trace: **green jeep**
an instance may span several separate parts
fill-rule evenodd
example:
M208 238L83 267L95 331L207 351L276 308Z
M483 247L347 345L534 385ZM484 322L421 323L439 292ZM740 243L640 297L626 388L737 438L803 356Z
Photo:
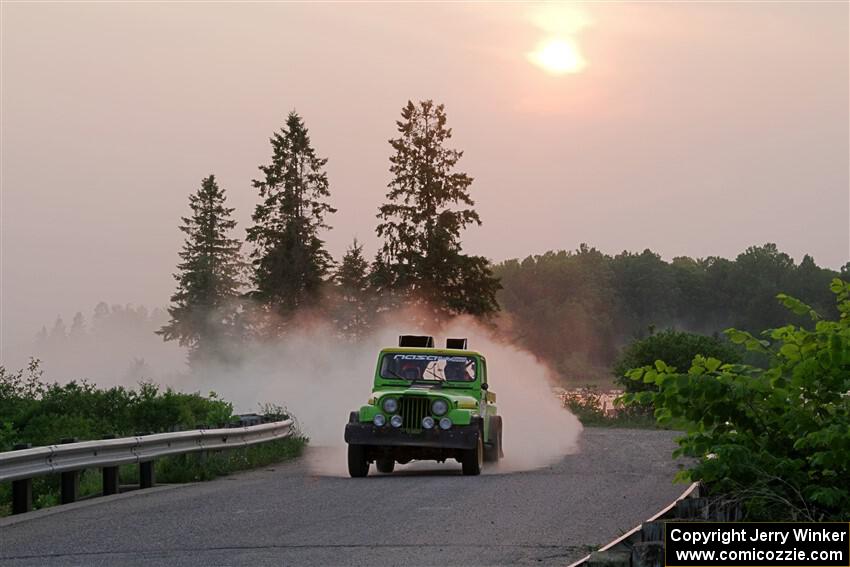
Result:
M368 404L353 412L345 429L345 440L348 444L348 467L351 477L366 477L371 463L375 462L379 472L392 473L396 462L405 464L413 460L435 460L442 463L451 458L461 463L463 475L478 475L484 461L494 462L502 457L502 422L495 405L495 393L488 391L486 359L481 354L467 349L467 339L447 339L446 349L435 349L432 336L400 336L398 348L385 348L380 353L374 378L374 385Z

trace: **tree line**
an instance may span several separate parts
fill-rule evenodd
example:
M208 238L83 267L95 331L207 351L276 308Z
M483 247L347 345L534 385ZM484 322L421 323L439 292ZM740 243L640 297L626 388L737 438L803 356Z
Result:
M558 251L500 263L493 268L503 287L498 296L499 303L512 322L502 330L512 339L549 363L560 376L577 378L607 373L625 344L668 328L713 335L731 327L754 332L788 324L788 313L776 300L777 294L787 293L801 299L826 316L834 315L836 308L829 286L833 278L850 276L850 262L839 271L817 266L813 258L807 255L798 263L774 244L748 247L734 259L677 257L668 262L651 250L610 255L584 244L574 251ZM806 325L811 323L800 316L795 324Z
M330 188L325 169L327 158L320 157L313 146L304 120L293 110L281 129L271 136L271 161L258 167L261 175L252 182L259 199L246 232L247 253L243 255L243 242L235 236L234 209L226 205L226 193L211 173L189 198L190 215L182 218L181 230L186 234L176 274L177 288L171 299L168 322L157 332L166 340L175 340L189 349L190 362L222 357L221 345L248 338L268 341L285 336L299 326L299 317L306 313L319 314L334 321L342 336L355 339L368 331L376 314L403 305L422 306L425 318L441 319L464 313L487 318L498 310L496 293L500 287L487 258L464 254L460 234L469 224L481 224L469 191L474 178L456 169L463 152L448 146L452 135L443 106L429 100L406 104L397 123L398 137L390 139L390 181L385 203L378 208L376 232L383 244L371 262L364 257L362 245L355 240L337 264L327 251L323 237L336 210L329 204Z
M731 327L753 330L783 325L785 315L774 299L779 292L790 293L826 313L835 309L827 288L832 278L850 273L850 262L839 272L818 266L808 254L798 263L771 243L750 247L733 259L677 257L668 262L651 250L608 255L584 243L575 251L556 251L493 265L485 258L464 253L460 236L467 226L482 224L469 191L474 179L457 167L464 152L450 146L451 134L444 106L429 100L406 103L396 124L398 136L389 140L389 181L385 202L377 206L375 231L381 243L374 257L366 257L362 244L354 240L338 262L328 253L323 237L336 210L329 204L331 189L325 170L327 162L314 148L303 118L293 111L270 139L271 158L251 184L259 197L243 240L238 237L232 208L226 205L226 192L210 174L189 198L190 214L181 220L185 239L176 273L177 287L168 310L170 320L157 331L166 340L175 340L189 349L190 362L229 356L240 349L223 349L221 345L239 345L242 340L275 340L297 330L306 314L333 322L341 338L355 340L370 332L381 315L401 306L416 306L418 317L435 322L464 313L484 319L504 337L532 351L564 378L598 377L608 373L623 345L667 327L710 335Z

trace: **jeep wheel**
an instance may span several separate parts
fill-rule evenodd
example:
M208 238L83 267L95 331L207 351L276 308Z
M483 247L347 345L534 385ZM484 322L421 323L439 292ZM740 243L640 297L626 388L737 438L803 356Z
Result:
M483 462L483 452L484 454L483 442L480 435L479 435L476 448L467 450L464 450L462 458L462 470L464 475L478 475L480 474Z
M378 471L382 473L392 473L394 469L395 461L391 458L380 458L376 460L376 466Z
M366 451L364 446L360 445L354 445L348 444L348 469L351 477L367 477L369 470L369 463L366 457Z

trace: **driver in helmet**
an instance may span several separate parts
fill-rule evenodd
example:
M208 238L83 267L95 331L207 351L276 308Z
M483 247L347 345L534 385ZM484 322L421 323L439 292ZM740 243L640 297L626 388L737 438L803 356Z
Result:
M446 380L453 381L464 381L468 380L468 373L467 375L465 363L451 361L446 363L444 372Z

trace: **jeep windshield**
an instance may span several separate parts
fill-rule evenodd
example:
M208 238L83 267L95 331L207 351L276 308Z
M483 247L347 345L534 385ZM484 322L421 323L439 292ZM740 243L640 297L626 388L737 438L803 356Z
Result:
M410 382L473 382L476 376L475 358L467 356L457 356L417 353L386 353L382 359L380 376L386 379L395 379Z

